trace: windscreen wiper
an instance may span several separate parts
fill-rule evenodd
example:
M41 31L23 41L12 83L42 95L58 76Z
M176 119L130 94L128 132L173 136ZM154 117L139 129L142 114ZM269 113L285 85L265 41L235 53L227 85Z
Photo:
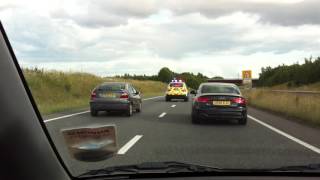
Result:
M91 170L79 176L80 177L91 177L95 176L112 175L117 175L150 174L161 174L163 173L168 174L173 173L171 174L182 173L199 172L203 173L208 172L226 172L226 170L214 167L203 166L199 165L185 163L179 162L171 161L169 162L147 162L139 164L133 165L118 166L105 168L96 170Z
M147 162L139 164L134 165L130 165L110 167L105 168L96 170L91 170L79 176L80 177L88 177L107 176L128 175L128 176L132 175L151 174L171 174L186 173L209 174L213 174L217 175L226 173L246 173L244 174L251 173L311 173L315 173L320 174L320 164L313 164L302 166L286 166L278 168L270 169L231 169L212 167L186 163L171 161L167 162Z
M293 166L285 166L278 168L265 170L268 172L304 172L308 173L308 172L312 173L315 172L319 173L320 171L320 164L307 164L309 165Z

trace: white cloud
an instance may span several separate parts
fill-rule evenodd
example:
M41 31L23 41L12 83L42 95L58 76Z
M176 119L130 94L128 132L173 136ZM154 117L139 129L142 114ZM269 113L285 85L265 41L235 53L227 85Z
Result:
M239 0L235 2L236 7L229 1L186 1L182 4L178 1L142 1L138 4L132 3L96 0L64 1L53 1L49 3L38 0L33 0L28 3L23 2L5 3L0 4L0 15L19 60L23 66L36 66L50 69L69 70L81 70L102 75L110 75L127 73L138 74L156 74L161 67L166 66L177 72L190 71L195 73L201 72L209 76L221 75L227 77L236 77L242 69L253 69L255 77L257 77L261 67L269 65L274 66L284 63L293 63L311 55L320 56L320 24L304 24L286 25L266 20L264 15L265 11L252 11L237 3L250 3L254 6L261 7L256 4L268 4L273 7L294 5L304 3L304 1L281 1L280 5L275 1ZM214 15L210 12L215 10L220 13ZM312 12L309 16L316 16Z

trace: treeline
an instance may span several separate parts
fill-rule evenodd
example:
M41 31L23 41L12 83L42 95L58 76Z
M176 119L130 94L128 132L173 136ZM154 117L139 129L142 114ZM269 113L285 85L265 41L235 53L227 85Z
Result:
M186 82L187 86L194 89L197 89L199 85L203 82L206 82L209 78L206 76L200 73L194 74L189 72L177 73L172 71L168 68L166 67L162 67L164 68L161 68L157 75L153 75L149 76L145 75L133 75L127 74L115 76L115 77L120 78L128 79L145 80L149 80L160 81L166 83L168 83L175 78L178 79L180 79ZM221 78L223 77L219 77L217 78Z
M288 86L298 86L313 83L320 81L320 57L319 57L315 59L311 58L305 60L304 64L298 64L298 63L290 65L281 65L277 67L273 68L269 67L262 68L259 79L258 84L260 86L272 86L280 84L287 83Z
M123 74L125 75L117 75L114 77L119 78L127 79L142 80L148 80L159 81L159 79L157 75L154 75L148 76L144 74L145 75L131 75L127 73Z

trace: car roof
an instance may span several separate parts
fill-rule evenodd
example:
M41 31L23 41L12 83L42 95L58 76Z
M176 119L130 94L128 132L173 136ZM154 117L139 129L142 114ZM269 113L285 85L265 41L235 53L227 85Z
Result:
M99 85L104 85L117 84L129 84L126 82L104 82Z
M227 83L213 82L207 82L205 83L200 84L203 85L222 85L220 86L224 85L229 86L233 86L237 87L237 85L232 83Z

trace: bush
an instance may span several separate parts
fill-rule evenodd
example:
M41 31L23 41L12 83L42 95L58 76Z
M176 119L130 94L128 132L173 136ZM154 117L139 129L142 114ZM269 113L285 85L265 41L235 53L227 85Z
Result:
M320 57L316 58L318 59L313 60L312 58L306 59L304 64L283 65L273 68L270 67L262 68L259 79L258 85L261 86L272 86L281 84L286 83L288 83L288 86L292 87L293 86L299 86L307 84L316 83L314 82L320 81Z

